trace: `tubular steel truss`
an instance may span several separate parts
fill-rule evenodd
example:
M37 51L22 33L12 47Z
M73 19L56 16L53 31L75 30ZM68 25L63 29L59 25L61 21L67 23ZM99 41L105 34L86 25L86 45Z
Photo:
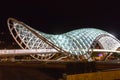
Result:
M56 55L61 55L61 51L62 53L65 53L65 51L61 50L53 44L48 41L47 39L42 36L37 34L37 32L36 32L31 28L25 24L16 20L12 18L9 18L7 24L8 22L8 26L11 34L15 40L19 45L22 49L54 49L58 51L59 51L59 53L59 54L58 53L58 52L56 53L50 53L44 54L44 53L33 55L29 55L38 60L46 60L53 59L57 60L58 59L62 59L63 56L63 58L67 56L65 55L62 54L62 55L61 57L57 56Z

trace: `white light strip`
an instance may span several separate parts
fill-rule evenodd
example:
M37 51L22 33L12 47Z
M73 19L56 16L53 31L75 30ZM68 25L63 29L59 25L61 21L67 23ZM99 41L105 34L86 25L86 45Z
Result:
M45 53L43 54L52 53L60 53L56 50L54 49L12 49L8 50L0 50L0 56L6 56L19 55L26 55L37 54L41 54ZM116 53L120 53L120 51L112 50L98 49L89 49L89 52L109 52ZM82 49L78 50L73 50L76 51L87 50L85 49Z
M89 48L89 52L105 52L108 53L106 52L116 53L120 53L120 51L113 50L101 49L90 49ZM76 51L88 51L87 49L81 49L79 50L73 50Z
M10 56L15 55L26 55L37 54L41 54L45 53L43 54L52 53L58 53L58 51L54 49L12 49L8 50L0 50L0 56L8 56L12 55Z
M94 50L91 49L88 51L92 52L90 51L97 52L107 52L116 53L120 53L120 51L112 50L100 49L92 49Z

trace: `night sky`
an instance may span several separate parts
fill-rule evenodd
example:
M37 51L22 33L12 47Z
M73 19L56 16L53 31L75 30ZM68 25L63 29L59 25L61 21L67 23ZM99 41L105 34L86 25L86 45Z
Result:
M119 1L111 0L98 0L94 1L88 0L79 1L71 0L62 0L64 1L58 0L54 1L50 0L28 0L29 1L21 0L17 0L15 1L1 1L0 6L0 36L1 34L0 39L1 41L5 41L5 43L7 43L11 44L10 41L12 42L13 41L14 43L14 40L12 40L12 36L10 36L7 25L7 18L12 17L17 19L38 30L47 33L54 34L58 34L62 33L76 29L85 28L89 27L101 29L106 31L114 35L118 38L120 39L120 32L119 34L120 26L120 3Z

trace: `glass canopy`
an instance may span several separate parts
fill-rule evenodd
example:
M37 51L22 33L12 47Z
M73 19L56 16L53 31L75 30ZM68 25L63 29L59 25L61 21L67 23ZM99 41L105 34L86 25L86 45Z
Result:
M93 28L84 28L82 29L75 30L62 34L56 35L52 35L44 33L39 32L39 34L43 35L43 36L49 40L51 42L62 49L66 51L71 53L72 54L78 55L82 55L86 53L93 43L94 40L99 36L103 34L106 35L110 35L110 36L112 35L102 30Z
M47 34L34 29L27 25L22 22L16 20L12 18L9 18L8 21L8 26L11 33L16 42L18 43L21 48L26 49L55 49L60 53L62 54L62 55L60 55L50 52L52 53L44 54L45 53L41 54L31 55L33 57L38 60L45 59L61 59L66 57L67 54L67 59L70 55L75 56L77 56L77 59L80 59L80 56L82 56L89 61L91 61L91 55L89 53L89 49L93 48L94 43L97 42L97 44L99 44L101 48L106 49L113 49L115 50L120 47L120 41L112 35L105 31L99 29L93 28L84 28L71 31L66 33L54 35L52 34ZM109 46L110 43L113 46ZM63 54L65 54L64 57ZM105 44L105 48L104 46Z

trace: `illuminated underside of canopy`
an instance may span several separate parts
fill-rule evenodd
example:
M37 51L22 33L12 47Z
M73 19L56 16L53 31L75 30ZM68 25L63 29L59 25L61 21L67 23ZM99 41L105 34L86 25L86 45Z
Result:
M119 40L112 35L104 31L98 29L92 28L86 28L75 30L62 34L57 35L47 34L36 30L27 25L22 22L16 20L12 18L9 18L8 21L8 26L11 33L16 42L18 43L21 48L26 49L54 49L58 51L60 53L52 53L42 54L30 55L34 58L38 60L65 60L63 59L72 60L84 60L92 61L91 54L89 51L89 49L96 48L94 47L98 44L102 49L116 50L120 47L120 43Z

